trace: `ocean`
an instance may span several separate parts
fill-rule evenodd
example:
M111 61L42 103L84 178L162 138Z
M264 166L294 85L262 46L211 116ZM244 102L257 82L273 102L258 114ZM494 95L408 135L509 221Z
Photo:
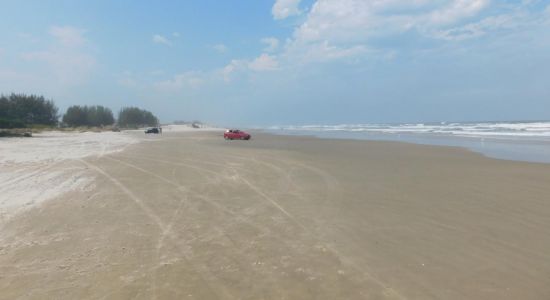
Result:
M550 163L550 121L524 122L457 122L385 124L344 124L334 125L274 126L264 129L271 133L297 135L311 135L322 138L335 138L394 141L420 144L462 147L481 153L489 157L508 160Z

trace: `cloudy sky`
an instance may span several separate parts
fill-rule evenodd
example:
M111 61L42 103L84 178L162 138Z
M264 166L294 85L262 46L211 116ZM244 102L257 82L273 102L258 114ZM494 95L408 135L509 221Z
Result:
M164 121L198 119L223 125L267 125L393 122L550 119L550 0L342 0L152 1L87 1L5 0L0 5L0 93L38 93L55 100L63 112L71 104L105 104L116 111L123 106L140 106L151 110Z

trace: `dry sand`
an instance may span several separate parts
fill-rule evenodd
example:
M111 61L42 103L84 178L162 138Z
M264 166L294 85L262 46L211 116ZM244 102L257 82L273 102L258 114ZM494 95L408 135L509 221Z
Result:
M96 133L92 132L61 132L52 131L34 134L34 138L6 138L0 139L0 225L19 212L39 205L44 201L54 198L68 191L94 188L91 176L87 176L84 167L76 160L91 156L101 156L119 151L123 151L125 147L145 139L134 134L107 132Z
M251 141L224 141L220 132L165 132L158 142L129 145L123 152L64 161L51 169L73 166L94 180L88 189L76 189L18 214L0 228L0 299L550 299L550 165L493 160L461 149L380 142L329 140L256 134Z

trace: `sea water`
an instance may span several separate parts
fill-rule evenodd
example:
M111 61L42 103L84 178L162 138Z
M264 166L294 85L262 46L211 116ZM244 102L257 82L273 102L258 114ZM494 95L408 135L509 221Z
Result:
M281 126L274 126L266 129L270 132L280 134L305 135L312 135L323 138L333 138L356 139L395 141L421 144L463 147L490 157L501 159L523 161L550 163L550 121L541 121L537 122L503 122L429 123L377 124L351 124L329 125Z

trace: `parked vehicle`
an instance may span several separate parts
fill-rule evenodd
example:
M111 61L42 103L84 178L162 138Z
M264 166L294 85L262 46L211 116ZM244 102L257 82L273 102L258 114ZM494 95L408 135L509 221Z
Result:
M145 134L149 134L151 133L155 134L159 134L160 131L159 130L157 127L151 127L153 128L149 128L145 130Z
M224 134L224 138L227 140L239 139L240 140L249 140L251 137L251 135L243 131L235 129L229 129L231 130L227 130Z

